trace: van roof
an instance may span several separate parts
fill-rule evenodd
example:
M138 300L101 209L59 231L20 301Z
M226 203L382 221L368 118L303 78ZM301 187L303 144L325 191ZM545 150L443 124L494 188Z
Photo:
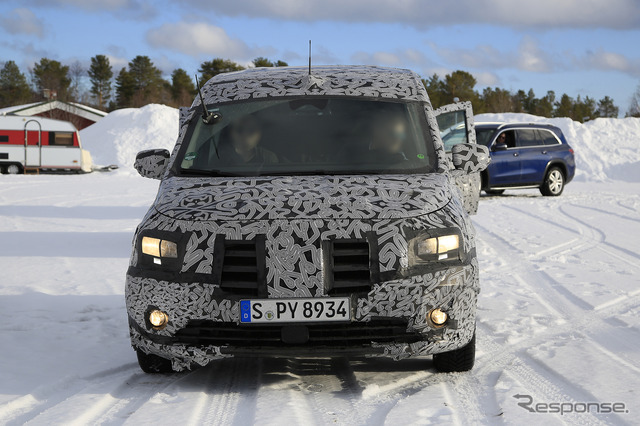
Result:
M291 67L253 68L241 71L219 74L208 81L203 87L203 93L206 103L220 103L259 98L314 95L347 96L362 96L415 101L428 101L427 93L419 76L410 70L372 66L311 66L311 74L308 67ZM198 106L201 100L197 97L192 106Z

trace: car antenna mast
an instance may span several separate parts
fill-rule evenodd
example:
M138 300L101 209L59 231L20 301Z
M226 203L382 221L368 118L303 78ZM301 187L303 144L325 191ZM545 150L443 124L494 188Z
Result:
M311 40L309 40L309 63L308 74L311 75Z
M218 123L222 119L222 115L216 112L214 113L209 112L205 103L203 97L197 74L195 76L198 91L202 106L203 106L203 111L202 118L204 123L208 125L212 125Z

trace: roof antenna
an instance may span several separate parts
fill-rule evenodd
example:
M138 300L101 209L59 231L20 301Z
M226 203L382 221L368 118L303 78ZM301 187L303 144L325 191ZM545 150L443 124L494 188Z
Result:
M217 123L222 120L222 115L216 112L214 113L209 112L203 98L202 92L199 83L197 73L195 76L198 91L202 106L203 106L203 111L202 118L204 123L208 125L212 125Z
M309 40L309 67L308 74L311 75L311 40Z

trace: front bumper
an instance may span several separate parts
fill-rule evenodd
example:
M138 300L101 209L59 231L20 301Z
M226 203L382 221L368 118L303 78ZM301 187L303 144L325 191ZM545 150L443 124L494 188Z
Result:
M215 359L230 356L321 356L354 355L383 356L398 359L450 351L463 346L471 340L475 329L476 304L479 287L477 262L474 256L464 265L451 267L434 272L378 283L367 294L351 294L351 322L347 324L298 324L308 328L309 338L305 344L285 344L279 337L289 325L283 324L264 326L239 324L239 301L245 297L221 294L215 285L196 282L174 282L145 277L130 270L127 276L126 299L132 345L137 349L172 360L173 368L178 371L198 365L203 366ZM163 330L154 330L145 318L150 309L160 309L168 314L169 322ZM436 328L427 321L427 313L434 308L444 309L450 315L447 324L441 328Z

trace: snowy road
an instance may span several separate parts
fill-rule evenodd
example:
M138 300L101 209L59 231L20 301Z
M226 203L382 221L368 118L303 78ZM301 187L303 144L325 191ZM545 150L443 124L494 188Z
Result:
M430 358L397 362L385 360L228 359L187 374L152 376L141 373L129 344L123 296L124 279L133 231L154 196L157 182L124 175L97 174L82 176L0 176L0 314L4 323L0 328L0 424L194 424L422 424L446 422L460 424L636 424L640 398L640 183L572 183L559 199L542 198L536 191L512 191L501 197L483 197L475 223L478 231L481 277L476 368L469 374L435 374ZM538 411L551 411L555 403L565 414L533 413L519 405L531 400ZM619 414L596 413L617 406ZM580 413L587 403L591 403L588 413Z

